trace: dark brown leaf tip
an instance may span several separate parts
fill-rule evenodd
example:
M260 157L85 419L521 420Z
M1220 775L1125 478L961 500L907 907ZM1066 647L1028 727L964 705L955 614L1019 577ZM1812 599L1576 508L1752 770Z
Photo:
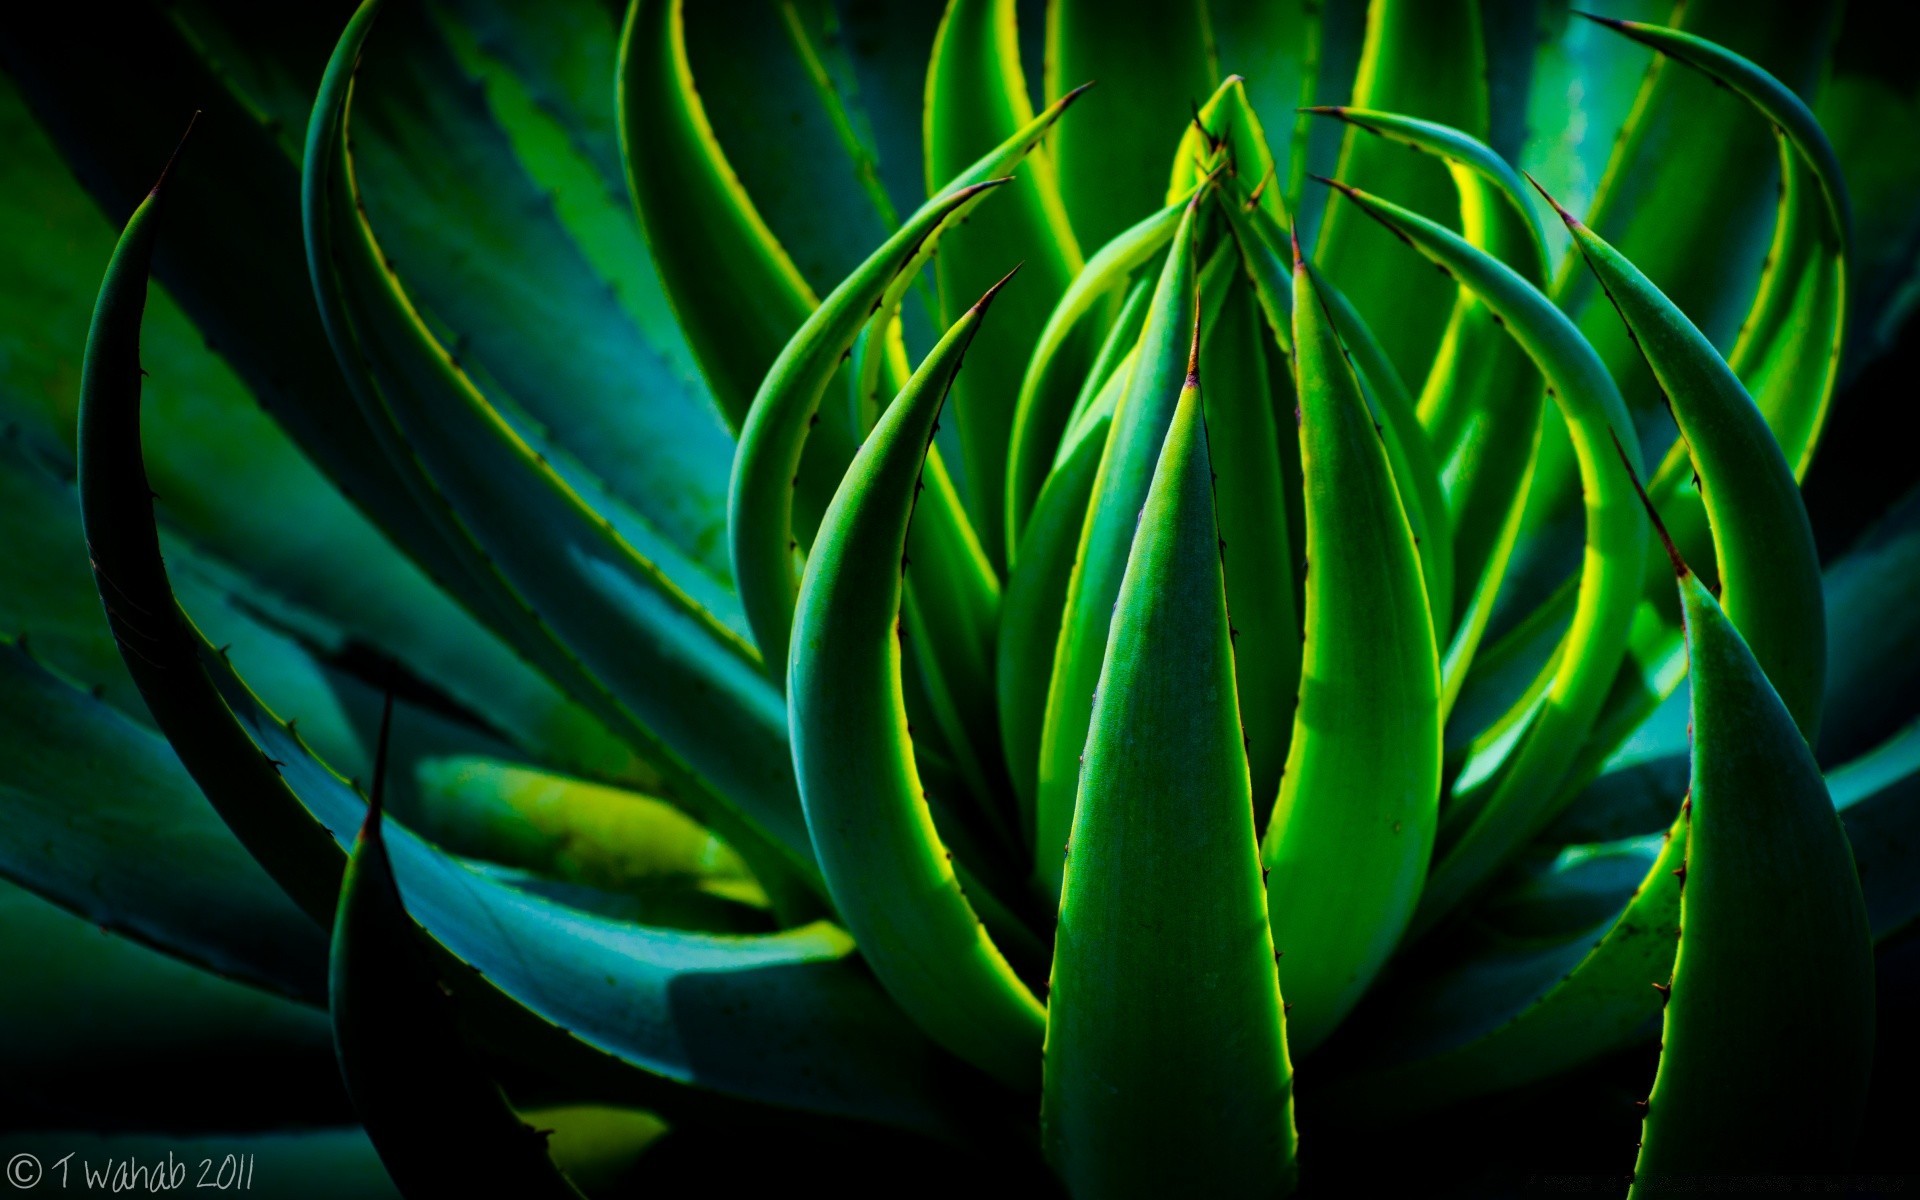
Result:
M1196 282L1193 326L1187 372L1184 387L1196 389L1199 385L1199 371L1198 358L1201 335L1201 302Z
M1352 199L1358 200L1365 194L1352 186L1331 178L1310 173L1307 176L1315 181L1338 190Z
M1304 269L1305 264L1296 229L1290 228L1289 233L1292 255L1293 269L1296 273Z
M190 118L186 127L149 194L156 196L160 195L170 176L179 157L204 110L196 109Z
M1674 544L1666 528L1626 453L1617 433L1610 428L1609 433L1618 456L1663 545L1678 578L1684 578L1692 573Z
M1527 180L1552 207L1558 214L1569 229L1583 228L1582 223L1553 197L1536 178L1523 169L1522 174Z
M990 305L998 293L1021 269L1025 265L1023 261L1018 263L1005 275L988 289L972 307L972 311L983 314Z
M1619 19L1581 10L1571 10L1573 14L1607 27L1622 31L1626 31L1631 26L1629 22Z
M1055 103L1057 119L1058 113L1064 113L1083 93L1096 86L1098 80L1088 80L1062 95Z

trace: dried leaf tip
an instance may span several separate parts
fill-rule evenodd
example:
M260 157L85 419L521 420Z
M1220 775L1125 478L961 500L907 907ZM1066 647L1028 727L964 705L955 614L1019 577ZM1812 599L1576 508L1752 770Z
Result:
M1024 265L1024 260L1016 265L1010 271L988 289L972 307L972 311L983 314L999 292L1021 269Z
M1054 104L1056 118L1075 102L1083 93L1096 86L1098 80L1088 80L1063 94Z
M1609 433L1621 462L1663 545L1678 577L1683 579L1690 574L1690 569L1678 551L1636 471L1632 465L1616 432L1609 428Z
M163 169L150 191L149 195L158 196L164 188L179 157L204 110L196 109L191 116L187 125Z
M1522 170L1522 174L1527 180L1552 207L1570 229L1575 229L1583 227L1581 221L1562 206L1558 202L1530 172Z
M1265 189L1276 176L1277 164L1270 161L1265 171L1256 185L1248 195L1244 210L1250 212L1257 208Z
M1198 357L1201 334L1201 302L1196 285L1193 329L1187 371L1184 387L1191 389L1199 387L1199 374Z
M1338 180L1316 174L1308 173L1308 177L1320 183L1333 188L1356 200L1362 195L1359 190Z
M1296 229L1289 228L1289 238L1291 246L1293 270L1298 272L1304 269L1305 264Z

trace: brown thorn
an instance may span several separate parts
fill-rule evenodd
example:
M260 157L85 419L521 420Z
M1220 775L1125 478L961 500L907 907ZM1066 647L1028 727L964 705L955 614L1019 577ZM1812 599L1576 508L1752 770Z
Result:
M1521 173L1527 180L1552 207L1558 214L1570 230L1583 227L1581 222L1558 202L1531 173L1522 169Z
M149 195L157 195L161 192L202 113L202 109L195 109L175 148L150 191Z
M1609 428L1609 433L1621 462L1661 541L1675 570L1677 577L1684 578L1690 574L1690 570L1678 551L1639 477L1628 458L1616 432Z
M990 305L1000 289L1018 273L1024 265L1024 260L1019 263L998 281L990 287L974 305L973 310L983 314Z

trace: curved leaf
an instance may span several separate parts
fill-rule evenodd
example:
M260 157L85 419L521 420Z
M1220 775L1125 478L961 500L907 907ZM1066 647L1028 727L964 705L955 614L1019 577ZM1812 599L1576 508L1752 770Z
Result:
M1541 370L1576 446L1588 500L1587 557L1579 582L1573 623L1542 677L1549 680L1537 711L1518 734L1496 772L1483 774L1470 792L1455 791L1441 828L1439 853L1414 925L1423 931L1474 888L1553 816L1553 792L1595 719L1624 654L1640 585L1647 529L1628 480L1608 468L1610 430L1629 427L1620 394L1596 356L1567 319L1519 275L1440 226L1402 208L1343 185L1336 185L1359 208L1409 240L1413 247L1477 293Z
M803 582L788 673L795 765L813 839L830 891L869 964L901 1006L934 1039L1010 1086L1032 1088L1045 1012L1014 974L968 903L931 819L912 754L901 684L897 627L904 553L922 462L942 400L993 294L989 292L936 347L863 445L828 512Z
M1006 591L996 645L996 694L1003 744L1020 807L1022 841L1033 836L1037 775L1053 650L1057 643L1080 536L1111 424L1111 407L1104 414L1089 416L1063 460L1055 466L1035 502ZM1129 368L1123 365L1116 373L1116 392Z
M1595 18L1604 25L1681 62L1738 94L1772 125L1781 142L1783 191L1769 266L1728 362L1745 377L1797 477L1805 475L1838 382L1847 313L1847 264L1851 254L1851 211L1840 162L1812 110L1781 80L1745 57L1696 34L1651 24ZM1818 212L1817 230L1808 228L1811 212Z
M819 303L746 195L713 134L698 95L686 51L684 0L631 0L620 39L618 83L621 146L636 210L674 312L722 414L735 430L743 424L755 392L787 342Z
M1826 657L1824 605L1818 559L1810 526L1792 470L1755 403L1701 332L1637 268L1570 214L1560 210L1577 246L1612 300L1667 397L1697 475L1700 504L1668 509L1677 544L1693 553L1701 541L1698 522L1702 514L1710 525L1712 556L1719 575L1726 611L1809 742L1817 735Z
M1008 452L1007 521L1009 560L1015 558L1022 530L1046 478L1060 442L1071 423L1074 396L1086 397L1085 381L1073 379L1075 356L1062 352L1076 332L1098 316L1102 299L1107 299L1169 242L1191 197L1185 197L1128 228L1087 261L1056 304L1040 334L1019 389ZM1106 344L1114 344L1111 331Z
M1007 467L1023 371L1034 348L1033 337L1084 264L1066 215L1049 151L1035 147L1009 195L956 230L934 266L941 326L951 325L993 281L1018 264L1022 269L1019 284L1000 302L1003 317L979 333L969 353L969 371L955 382L955 413L969 510L990 560L1002 565L1010 558ZM923 108L926 180L930 195L993 146L1033 128L1034 118L1022 69L1014 0L950 0L934 41ZM1085 334L1058 348L1083 365L1095 348Z
M1714 598L1676 555L1693 691L1693 752L1678 952L1667 994L1660 1065L1646 1107L1634 1194L1645 1194L1664 1177L1729 1171L1798 1172L1842 1170L1865 1109L1873 1051L1873 956L1867 916L1847 839L1808 747L1753 656Z
M765 901L745 864L731 847L676 809L653 797L493 760L464 756L424 760L418 766L420 797L401 817L426 838L456 853L535 870L556 879L617 892L642 892L673 885L699 888L746 902Z
M766 937L724 937L656 930L591 916L490 880L395 827L387 839L395 870L424 929L464 968L446 973L486 1045L664 1109L689 1102L663 1079L693 1083L723 1094L938 1131L946 1121L929 1098L930 1052L854 967L852 940L824 922ZM364 818L365 804L256 699L179 610L159 553L139 439L138 321L158 202L151 198L136 212L108 270L88 351L81 407L80 470L83 515L100 588L127 664L157 720L214 809L295 902L324 923L337 904L348 833Z
M889 287L929 259L944 228L959 221L1004 180L985 178L941 192L870 256L809 317L783 349L759 387L743 424L729 488L729 541L735 581L769 676L783 676L797 587L794 563L801 533L794 520L798 473L830 381Z
M1295 1176L1292 1080L1254 836L1252 805L1235 695L1235 671L1196 358L1190 359L1188 376L1158 461L1114 611L1068 853L1050 994L1041 1128L1049 1157L1075 1194L1285 1194Z
M521 648L647 753L669 777L672 795L752 857L774 887L786 873L818 886L785 745L785 711L750 649L672 585L517 436L434 337L385 261L358 201L346 131L354 67L379 6L364 4L333 53L309 129L304 206L315 289L343 364L374 419L388 421L395 452L417 459L452 537L466 542L462 556Z
M1055 0L1046 6L1044 92L1049 98L1063 96L1070 87L1092 80L1102 84L1085 121L1057 131L1051 147L1067 212L1081 245L1104 245L1161 201L1165 168L1139 148L1173 145L1199 97L1212 94L1218 82L1218 66L1209 60L1206 6L1198 0Z
M344 873L330 951L330 1010L342 1077L369 1137L394 1181L408 1194L478 1193L501 1188L529 1197L581 1197L549 1159L543 1137L520 1119L459 1037L452 1008L400 897L382 835L382 807L391 699L374 770L372 801Z
M1300 1054L1316 1047L1358 1001L1396 944L1414 910L1431 853L1438 814L1441 755L1438 660L1418 557L1386 455L1311 269L1296 259L1293 309L1306 514L1305 647L1293 735L1262 853L1282 982L1290 1002L1290 1045Z
M1390 1121L1550 1077L1639 1039L1660 1010L1660 996L1651 986L1669 977L1678 940L1681 866L1685 847L1685 828L1676 822L1619 915L1557 942L1472 958L1386 1002L1378 1012L1364 1011L1353 1027L1355 1054L1326 1100L1330 1108L1364 1115L1369 1121Z
M0 797L8 835L0 841L0 874L105 929L229 978L317 1004L324 995L325 940L321 928L305 918L223 827L161 738L49 672L16 643L0 647Z
M1467 0L1383 0L1368 7L1366 34L1351 100L1353 107L1406 114L1484 137L1488 128L1487 72L1480 6ZM1445 282L1393 269L1391 240L1338 195L1330 197L1319 229L1316 260L1322 272L1348 295L1382 337L1383 346L1403 379L1423 378L1440 342L1448 308ZM1335 175L1400 199L1415 210L1454 223L1460 206L1440 164L1348 129Z
M1065 843L1071 827L1083 749L1111 619L1133 533L1184 379L1195 302L1195 225L1208 193L1203 190L1188 205L1155 288L1133 369L1117 402L1081 533L1052 667L1038 770L1034 879L1043 899L1057 896L1059 868L1051 848Z
M1444 643L1443 708L1449 709L1482 637L1517 535L1542 415L1537 373L1481 299L1465 287L1457 289L1453 309L1419 399L1419 412L1442 472L1449 523L1450 592L1435 612L1453 614L1458 622L1436 619L1436 630ZM1487 145L1457 130L1397 114L1341 107L1316 109L1382 138L1442 159L1458 194L1463 235L1468 242L1506 263L1536 287L1545 287L1547 268L1541 231L1517 173Z
M1296 551L1291 540L1277 415L1293 392L1289 379L1269 377L1269 337L1262 312L1244 275L1236 271L1217 314L1202 332L1199 363L1213 401L1208 424L1218 527L1233 638L1239 704L1253 792L1262 798L1277 791L1292 729L1301 668L1301 614L1296 602Z

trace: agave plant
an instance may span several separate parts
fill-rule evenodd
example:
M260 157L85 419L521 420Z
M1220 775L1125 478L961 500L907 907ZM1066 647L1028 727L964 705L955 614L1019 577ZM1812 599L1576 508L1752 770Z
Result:
M1604 15L1466 0L880 5L369 0L357 10L185 0L116 12L108 39L81 6L0 15L9 269L0 357L7 574L0 583L0 861L10 1122L55 1131L7 1138L12 1183L170 1152L270 1194L610 1194L670 1177L671 1146L831 1145L829 1171L880 1145L949 1156L995 1186L1062 1186L1074 1196L1341 1191L1344 1146L1522 1093L1573 1120L1548 1080L1605 1066L1633 1092L1601 1117L1604 1170L1640 1192L1847 1169L1863 1121L1888 1119L1875 1069L1875 964L1920 917L1919 507L1910 496L1824 571L1801 487L1835 406L1905 320L1920 215L1912 63L1886 66L1882 13L1773 3L1624 4ZM182 1108L170 1065L231 1062L232 1080ZM1513 1163L1470 1118L1455 1163Z

